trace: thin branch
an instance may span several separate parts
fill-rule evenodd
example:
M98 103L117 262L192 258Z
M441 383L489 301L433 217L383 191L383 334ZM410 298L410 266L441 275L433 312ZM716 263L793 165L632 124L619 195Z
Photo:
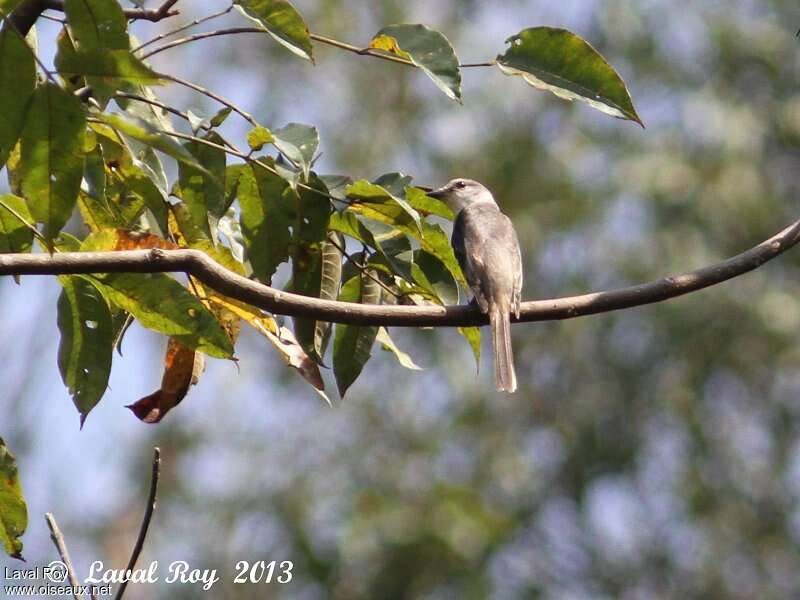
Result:
M227 8L218 12L194 20L178 27L172 30L158 35L130 50L135 53L143 48L148 46L161 40L196 26L227 14L233 9L234 5L232 2Z
M29 229L36 238L46 246L48 245L48 241L46 238L33 224L28 222L20 213L10 206L0 198L0 206L6 210L22 223L25 227Z
M241 116L255 127L259 125L252 115L240 108L236 105L215 93L194 83L187 81L172 75L159 73L159 77L173 82L193 90L206 96L229 108Z
M52 513L46 513L45 518L51 533L51 538L56 547L62 562L66 567L69 580L75 600L83 600L79 594L80 584L76 575L75 570L70 557L63 534L57 524L55 518Z
M487 317L471 306L412 306L366 305L327 300L297 295L263 285L227 270L200 251L187 249L175 250L151 249L133 251L47 254L0 254L0 275L45 275L126 272L184 272L194 276L209 287L224 295L232 297L275 314L312 318L316 320L362 325L405 326L466 326L487 324ZM556 299L529 301L522 304L519 319L512 320L523 322L567 319L660 302L724 282L756 269L800 242L800 219L762 243L730 259L691 272L625 288Z
M145 541L156 504L161 461L160 458L160 449L156 446L154 449L151 473L151 480L148 501L138 537L128 564L126 568L126 572L132 572L135 567L144 545ZM121 583L114 600L120 600L124 594L128 583L127 579Z
M130 20L145 20L153 22L157 22L169 17L180 14L178 10L172 10L172 8L179 0L166 0L159 8L153 9L126 9L123 11L126 18ZM41 3L45 9L50 9L64 12L64 0L45 0Z
M264 28L243 26L198 33L166 43L144 54L140 58L145 59L166 50L200 40L214 37L247 33L253 33L264 34L268 33ZM417 66L414 62L408 59L373 48L365 48L357 46L315 33L309 33L309 37L314 40L361 56L368 56L413 67ZM494 61L489 62L460 64L460 68L489 67L494 66Z

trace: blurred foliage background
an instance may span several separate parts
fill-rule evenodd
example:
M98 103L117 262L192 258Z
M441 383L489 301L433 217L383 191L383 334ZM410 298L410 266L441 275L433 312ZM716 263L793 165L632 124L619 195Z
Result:
M55 282L29 277L0 285L0 365L2 435L17 454L32 521L25 539L27 561L37 565L55 558L41 514L52 510L62 525L80 574L96 559L121 569L132 546L145 499L152 445L161 445L165 464L159 506L140 564L181 560L220 571L223 581L210 593L219 598L624 598L788 598L800 592L800 355L793 341L800 323L798 256L791 253L749 276L669 303L564 322L514 327L520 393L496 395L486 363L476 380L471 352L455 330L395 331L398 341L427 371L409 374L380 349L345 402L330 410L255 336L245 339L239 367L215 360L181 406L156 427L142 425L122 407L158 386L163 349L152 334L134 328L112 373L111 390L82 430L56 370ZM503 39L529 25L565 26L592 42L624 76L648 130L560 101L489 69L466 70L463 108L448 100L418 71L317 46L317 67L301 62L270 40L251 35L207 40L158 55L154 66L228 95L271 126L294 120L315 124L321 131L324 170L370 178L399 169L432 186L461 175L486 182L519 229L526 271L525 298L545 298L635 283L715 262L769 236L795 216L800 176L800 86L798 72L800 9L790 0L728 1L633 0L537 2L297 0L311 30L359 44L390 22L423 22L447 34L464 62L483 61L503 50ZM286 585L232 585L237 560L293 560L293 581ZM197 598L201 589L163 585L130 587L128 598ZM215 109L201 99L168 86L162 96L177 107ZM185 17L211 13L224 2L179 3ZM142 39L172 27L169 22L134 26ZM54 25L39 21L41 43L53 38ZM242 135L246 128L229 119L227 135ZM234 14L216 25L242 22Z

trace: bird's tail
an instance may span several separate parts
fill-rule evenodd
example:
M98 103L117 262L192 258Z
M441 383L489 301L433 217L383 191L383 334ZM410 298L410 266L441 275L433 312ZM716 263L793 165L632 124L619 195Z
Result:
M489 314L492 337L495 373L495 384L498 391L516 392L517 386L511 340L510 314L508 310L503 310L501 306L494 304L489 308Z

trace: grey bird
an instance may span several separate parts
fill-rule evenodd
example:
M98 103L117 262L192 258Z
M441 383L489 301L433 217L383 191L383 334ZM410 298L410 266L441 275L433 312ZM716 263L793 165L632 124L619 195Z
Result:
M451 181L444 186L427 194L432 197L443 200L456 215L451 242L456 256L480 310L489 316L492 336L495 371L495 386L500 391L514 392L517 387L511 340L510 316L512 312L519 317L523 276L520 248L516 232L510 219L502 213L490 191L477 181L459 178Z

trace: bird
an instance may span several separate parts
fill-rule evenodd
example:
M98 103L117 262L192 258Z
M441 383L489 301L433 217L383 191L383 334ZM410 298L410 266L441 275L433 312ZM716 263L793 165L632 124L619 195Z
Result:
M457 178L443 186L427 193L431 197L441 200L453 211L455 218L451 242L455 254L479 309L489 316L493 347L495 386L498 391L515 392L517 387L511 339L510 316L512 312L519 319L523 275L520 247L517 234L512 222L500 209L492 194L484 185L471 179Z

